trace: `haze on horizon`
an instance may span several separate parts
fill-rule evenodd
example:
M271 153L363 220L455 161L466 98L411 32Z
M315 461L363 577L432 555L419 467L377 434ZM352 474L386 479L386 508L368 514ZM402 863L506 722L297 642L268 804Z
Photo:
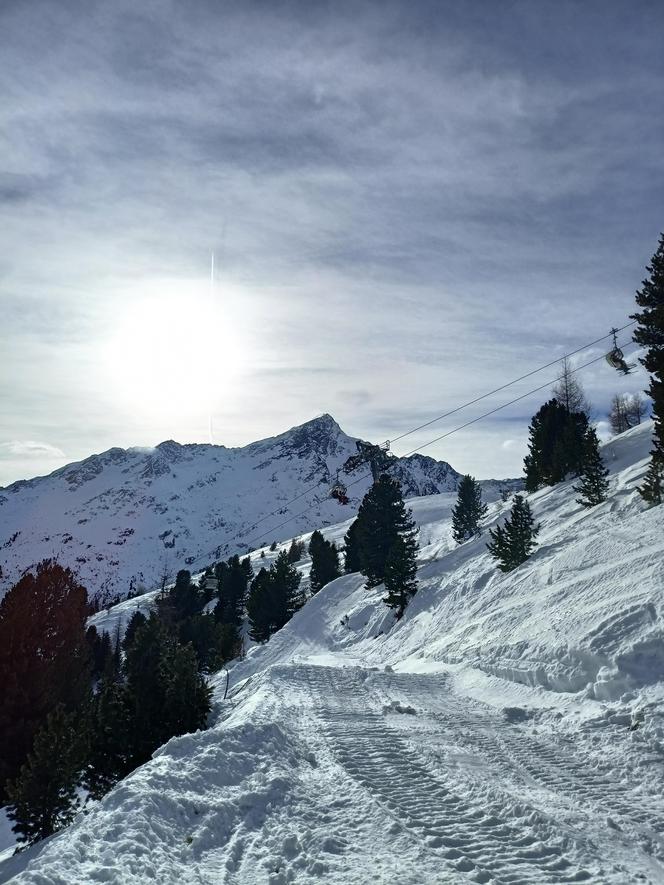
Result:
M210 414L215 442L233 446L276 435L325 411L349 434L377 441L393 437L625 323L662 227L664 134L664 8L659 2L536 2L238 3L113 2L7 0L0 9L0 225L0 397L0 486L113 447L208 441ZM423 451L481 477L520 474L529 418L547 395L544 391ZM611 395L645 388L643 371L623 379L600 361L580 376L598 419L604 419ZM545 373L407 439L398 455L547 380ZM578 355L583 362L601 354L600 346ZM215 252L215 286L210 285L210 253Z

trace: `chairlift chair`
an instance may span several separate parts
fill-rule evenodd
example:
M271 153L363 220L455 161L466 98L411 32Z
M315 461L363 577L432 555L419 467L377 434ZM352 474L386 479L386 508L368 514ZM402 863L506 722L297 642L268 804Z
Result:
M623 352L617 343L617 329L613 328L611 331L613 336L613 347L606 355L606 360L609 365L624 375L630 374L636 366L634 363L628 364L625 360Z

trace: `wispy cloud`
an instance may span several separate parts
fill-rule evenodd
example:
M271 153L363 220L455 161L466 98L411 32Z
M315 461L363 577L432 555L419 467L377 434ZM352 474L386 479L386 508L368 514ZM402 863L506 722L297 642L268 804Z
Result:
M190 306L189 281L204 278L210 249L217 251L219 303L247 358L234 392L214 401L215 423L227 444L245 443L327 410L358 436L386 438L416 417L440 413L624 321L661 226L664 63L659 38L664 12L652 4L458 3L387 4L212 3L182 5L163 0L141 3L36 2L3 4L1 12L3 100L0 110L0 225L0 284L3 417L0 438L56 438L73 458L114 445L151 444L172 436L188 442L207 438L207 415L187 416L177 403L157 417L124 402L100 356L122 317L157 279L180 281L183 310ZM448 442L434 453L484 477L512 463L499 443L504 427L497 421L468 430L466 447ZM622 379L599 369L585 374L592 402L602 411ZM219 388L226 368L220 351Z
M13 458L17 457L26 458L49 459L62 459L66 457L64 452L60 449L47 443L27 440L29 441L13 441L5 443L0 443L0 458Z

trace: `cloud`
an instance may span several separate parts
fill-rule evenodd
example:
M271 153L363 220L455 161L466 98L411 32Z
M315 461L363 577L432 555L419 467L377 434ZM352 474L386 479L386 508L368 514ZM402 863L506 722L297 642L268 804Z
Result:
M210 250L216 250L219 299L249 358L234 401L218 404L214 419L229 445L269 436L314 414L329 410L351 434L383 440L450 409L624 322L661 225L661 145L664 135L659 7L640 17L621 6L496 3L347 4L262 3L181 5L163 0L143 4L37 0L2 4L0 23L6 46L2 61L0 245L0 351L9 370L0 382L5 439L57 438L74 459L116 445L154 444L165 438L202 442L209 421L165 409L158 417L122 401L99 356L126 312L158 280L169 279L186 302L191 279L206 277ZM466 430L458 467L485 476L511 462L499 442L505 422L523 419L532 401ZM624 382L599 366L582 375L599 412ZM478 456L489 436L495 446Z
M40 460L61 459L66 458L65 453L59 448L48 443L27 440L25 441L13 441L5 443L0 443L0 458L5 459L22 458L20 459L32 458Z

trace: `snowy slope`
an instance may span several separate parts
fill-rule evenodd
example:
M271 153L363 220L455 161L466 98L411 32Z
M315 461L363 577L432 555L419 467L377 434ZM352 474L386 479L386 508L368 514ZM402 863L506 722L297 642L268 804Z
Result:
M347 575L327 586L266 645L254 648L231 669L231 698L223 700L225 674L218 674L214 723L208 731L172 740L65 832L0 868L0 880L46 885L97 881L183 883L418 883L664 882L664 507L645 510L635 488L644 473L651 425L642 426L610 442L603 451L612 472L610 500L588 511L576 504L570 482L528 498L542 526L539 548L527 563L508 576L497 572L480 539L455 548L449 539L451 493L411 501L420 529L420 590L398 624L381 603L381 588L365 591L360 575ZM486 519L487 527L501 518L507 506L495 501ZM327 537L341 537L344 524L325 531Z
M339 520L340 506L328 496L330 484L341 464L356 450L355 439L346 435L328 414L278 436L237 449L208 445L181 445L169 440L150 450L116 448L62 468L47 477L18 482L0 491L0 596L23 571L45 557L57 556L59 561L76 569L85 585L102 600L137 589L156 587L165 571L172 578L179 567L201 567L239 548L280 539ZM394 467L407 496L428 495L456 488L458 474L446 463L417 455L400 460ZM352 477L365 477L350 488L351 509L356 509L370 482L365 467ZM286 518L307 511L285 526L279 526ZM289 510L280 511L287 502L302 495ZM487 481L487 488L495 493L499 483Z

